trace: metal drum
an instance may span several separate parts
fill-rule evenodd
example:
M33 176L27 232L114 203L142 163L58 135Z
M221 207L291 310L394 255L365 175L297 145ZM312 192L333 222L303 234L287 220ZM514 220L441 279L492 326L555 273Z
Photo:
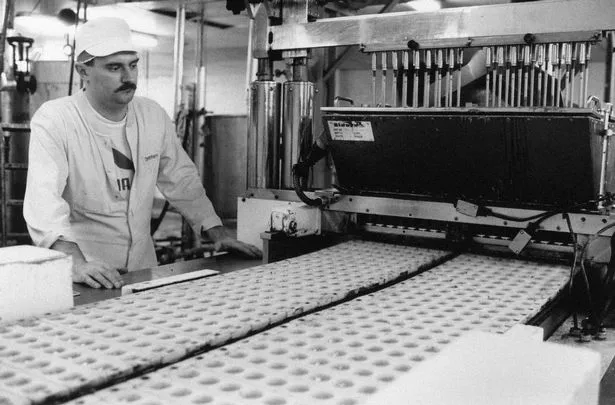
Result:
M283 127L282 140L283 146L282 169L282 188L293 188L293 181L292 168L299 160L303 145L303 150L307 152L312 143L313 104L314 88L314 84L310 82L298 81L284 82L283 91L283 102L284 106L283 117Z
M280 83L273 81L256 81L251 84L248 137L247 170L247 184L249 188L279 188L279 175L280 115Z

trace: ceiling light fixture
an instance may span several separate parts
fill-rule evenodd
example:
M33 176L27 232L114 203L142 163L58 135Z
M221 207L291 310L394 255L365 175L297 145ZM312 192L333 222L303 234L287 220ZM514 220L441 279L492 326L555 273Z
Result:
M31 35L34 34L55 37L63 37L68 31L69 33L71 27L66 25L55 16L36 14L31 14L27 15L16 15L14 22L16 30L26 32Z
M441 2L437 0L412 0L405 3L406 5L411 7L416 11L422 12L427 11L436 11L442 8Z

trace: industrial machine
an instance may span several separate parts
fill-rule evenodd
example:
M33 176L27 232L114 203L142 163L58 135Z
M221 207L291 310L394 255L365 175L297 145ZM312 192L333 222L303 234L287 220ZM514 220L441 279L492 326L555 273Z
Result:
M467 331L478 330L504 334L520 324L543 325L546 338L571 310L556 311L569 293L587 303L588 318L570 330L581 340L604 339L603 321L611 298L598 287L611 286L615 267L610 259L614 183L611 103L589 96L597 44L607 41L608 67L612 58L615 3L609 0L554 0L447 9L435 12L413 12L320 18L317 2L229 2L229 8L238 12L246 8L253 19L251 55L256 58L257 80L251 83L248 128L248 191L239 199L238 238L252 242L262 240L267 261L263 266L113 299L40 318L0 326L0 403L140 404L197 403L238 404L365 404L399 377L426 362ZM366 100L331 93L325 107L316 95L323 77L311 81L311 55L326 48L359 46L368 60L364 79ZM314 166L325 154L332 162L334 181L315 189L309 181L322 167ZM287 61L289 82L274 81L274 63ZM333 246L297 257L287 257L342 240ZM612 73L609 66L607 85L610 95Z
M251 86L251 125L249 129L249 191L240 204L239 218L253 217L253 211L267 215L267 200L274 213L267 225L273 232L263 234L265 251L277 259L293 237L309 234L414 237L417 241L440 240L464 250L491 251L544 259L569 261L573 279L579 270L584 281L587 267L601 268L609 262L609 238L612 233L613 179L612 107L613 3L608 1L569 1L526 2L448 9L439 11L360 15L317 19L312 6L259 7L254 14L253 54L258 60L258 78ZM306 79L311 54L321 48L357 46L368 60L363 80L354 84L365 99L348 99L345 94L336 94L334 105L315 109L315 84ZM334 168L334 183L322 189L308 188L311 166L327 152ZM282 57L292 69L292 79L282 85L271 80L271 64ZM588 91L594 70L605 76L605 101ZM599 285L611 281L613 271L591 270ZM239 235L253 241L254 226L239 222ZM306 203L280 215L280 200ZM598 56L605 63L592 66L592 58L606 41L606 57ZM323 135L313 136L321 122ZM310 244L297 238L292 245ZM604 304L609 298L593 298ZM547 21L536 16L552 15Z

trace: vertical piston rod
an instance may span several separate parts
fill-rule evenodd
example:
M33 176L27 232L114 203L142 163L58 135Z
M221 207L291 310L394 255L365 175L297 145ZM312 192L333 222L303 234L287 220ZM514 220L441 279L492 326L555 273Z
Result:
M402 51L402 65L403 69L402 78L402 102L401 100L402 107L407 107L408 103L407 101L408 85L408 80L409 58L409 51Z
M424 54L425 65L424 78L424 94L423 107L430 107L430 75L432 59L431 54L431 50L427 49Z
M397 101L398 97L397 96L397 89L398 67L398 55L397 51L393 51L391 54L393 74L392 81L392 105L396 108L398 104Z

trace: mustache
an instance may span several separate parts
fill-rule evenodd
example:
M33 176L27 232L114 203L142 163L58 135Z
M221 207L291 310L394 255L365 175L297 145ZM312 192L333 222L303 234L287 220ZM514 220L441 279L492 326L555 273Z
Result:
M132 90L136 90L137 87L135 83L129 82L123 83L120 87L115 90L115 92L119 92L132 89Z

